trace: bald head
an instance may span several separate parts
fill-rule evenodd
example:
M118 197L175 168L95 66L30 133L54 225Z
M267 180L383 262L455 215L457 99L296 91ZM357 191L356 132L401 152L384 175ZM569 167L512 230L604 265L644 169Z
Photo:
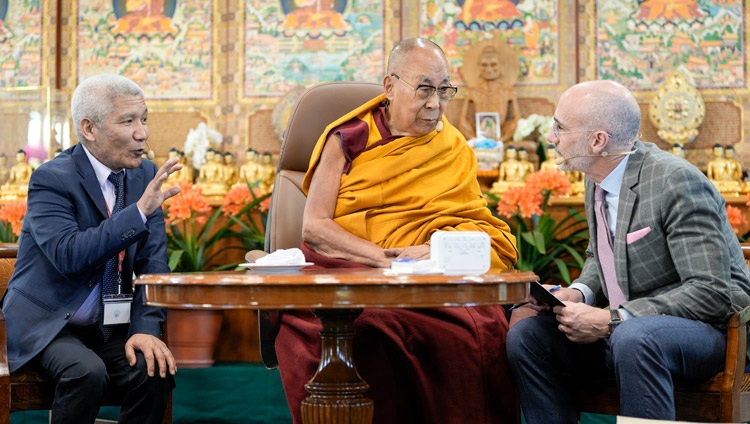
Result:
M421 50L425 49L432 50L447 67L447 59L441 47L435 43L425 38L411 38L405 40L399 41L392 49L389 56L387 70L388 74L394 73L398 74L403 71L404 67L410 62L412 54L417 50Z
M641 112L638 104L630 91L624 86L616 82L607 80L597 80L579 83L566 90L561 97L560 101L566 100L577 106L577 114L583 121L587 122L587 127L591 129L601 129L610 134L612 143L616 145L627 145L637 139L641 120Z

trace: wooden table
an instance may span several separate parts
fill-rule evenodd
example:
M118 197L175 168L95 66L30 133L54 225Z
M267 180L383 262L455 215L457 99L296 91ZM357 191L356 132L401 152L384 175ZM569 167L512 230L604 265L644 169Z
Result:
M310 395L302 404L303 421L307 424L338 423L371 423L373 413L373 401L365 396L369 386L359 375L354 364L352 352L353 323L363 308L434 308L518 303L527 297L529 283L539 278L531 272L509 272L471 276L423 275L388 275L383 269L321 269L279 273L261 273L256 271L159 274L143 275L136 279L135 284L144 286L144 299L148 305L187 309L312 309L323 325L321 333L322 349L320 365L315 375L305 386Z

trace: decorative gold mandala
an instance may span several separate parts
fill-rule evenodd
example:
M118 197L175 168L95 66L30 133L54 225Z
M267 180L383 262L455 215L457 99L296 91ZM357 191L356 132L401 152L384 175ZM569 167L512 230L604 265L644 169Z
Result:
M671 145L677 143L683 145L691 142L699 135L699 128L705 116L705 107L703 99L690 76L679 69L669 76L659 87L653 99L649 109L649 117L651 122L657 129L657 135L665 142Z

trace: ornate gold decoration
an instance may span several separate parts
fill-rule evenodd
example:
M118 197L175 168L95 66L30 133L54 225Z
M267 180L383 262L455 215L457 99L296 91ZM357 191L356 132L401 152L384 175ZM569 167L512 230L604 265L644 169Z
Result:
M705 116L705 105L702 97L690 75L678 69L667 78L659 87L649 108L649 117L653 125L658 129L657 134L664 142L670 144L678 143L682 145L692 142L699 134L699 128Z

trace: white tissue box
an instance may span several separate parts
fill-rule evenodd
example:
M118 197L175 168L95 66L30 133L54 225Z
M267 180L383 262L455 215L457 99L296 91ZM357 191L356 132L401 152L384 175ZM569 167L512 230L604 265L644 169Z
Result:
M485 232L453 231L438 231L432 234L430 242L430 250L431 260L435 262L438 268L442 269L445 274L467 274L472 275L486 273L490 268L491 257L490 252L490 238Z

